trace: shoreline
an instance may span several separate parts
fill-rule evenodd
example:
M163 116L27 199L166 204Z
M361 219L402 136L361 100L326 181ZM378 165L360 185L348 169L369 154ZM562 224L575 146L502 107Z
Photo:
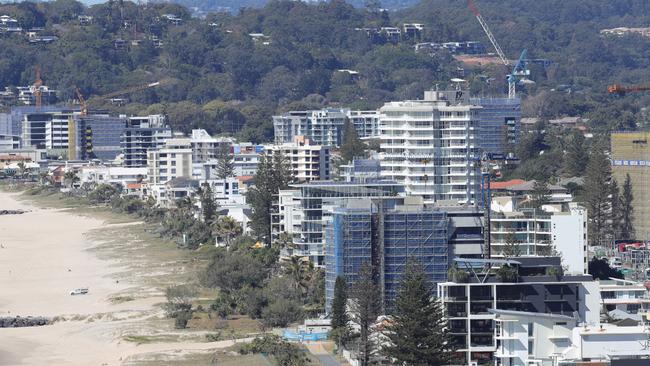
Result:
M47 316L56 319L53 324L40 327L0 328L0 364L23 365L61 364L70 365L132 365L148 355L164 356L166 352L186 355L231 346L232 342L205 342L205 332L179 331L174 329L171 321L165 317L159 304L165 301L163 290L166 285L187 281L193 278L191 254L170 247L170 243L157 239L136 218L115 215L90 208L55 208L17 192L0 191L0 209L25 209L30 212L19 215L0 215L0 264L0 316ZM69 292L78 287L90 287L87 295L70 296ZM128 341L129 337L148 337L155 340L145 344Z

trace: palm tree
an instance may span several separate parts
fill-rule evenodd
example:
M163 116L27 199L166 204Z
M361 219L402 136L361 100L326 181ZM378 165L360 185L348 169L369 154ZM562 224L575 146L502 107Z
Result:
M41 185L45 185L49 183L51 184L51 179L49 175L49 172L45 171L39 173L39 181Z
M286 255L291 255L293 254L293 250L297 248L293 241L293 237L289 233L285 232L282 232L278 237L275 242L274 244L282 250L289 254Z
M17 163L20 174L20 177L23 178L25 177L26 173L27 170L26 165L24 161L21 161Z
M67 188L72 188L73 184L79 181L79 178L74 170L68 170L64 175L64 179L65 185L69 187Z
M227 248L229 248L234 238L242 234L243 231L241 225L237 221L232 218L228 216L220 216L215 222L212 227L213 233L215 237L223 239L225 243Z
M308 283L312 274L313 264L307 257L292 256L284 265L284 273L290 277L293 281L293 285L295 290L301 289L305 291L308 286Z

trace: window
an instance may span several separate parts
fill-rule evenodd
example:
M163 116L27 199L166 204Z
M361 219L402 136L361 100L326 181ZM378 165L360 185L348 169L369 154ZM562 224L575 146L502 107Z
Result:
M534 355L534 340L529 340L528 343L528 355Z
M534 335L534 323L528 323L528 335L529 337L533 337Z

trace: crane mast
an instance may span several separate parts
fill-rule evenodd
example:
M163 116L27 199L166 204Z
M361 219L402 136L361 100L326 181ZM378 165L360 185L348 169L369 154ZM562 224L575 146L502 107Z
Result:
M42 92L41 88L43 84L43 82L41 78L41 71L40 66L36 66L36 76L34 86L34 91L33 93L35 97L35 104L38 109L42 106Z

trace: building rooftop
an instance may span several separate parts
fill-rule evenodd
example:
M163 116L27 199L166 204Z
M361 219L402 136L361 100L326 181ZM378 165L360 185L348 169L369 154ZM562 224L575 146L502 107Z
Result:
M504 189L525 183L526 181L522 179L512 179L512 180L501 182L490 182L490 189Z
M402 184L391 180L373 179L368 179L362 182L333 181L325 180L317 181L313 181L297 184L290 184L290 187L298 188L305 187L333 187L340 186L342 187L359 185L362 186L401 186Z

